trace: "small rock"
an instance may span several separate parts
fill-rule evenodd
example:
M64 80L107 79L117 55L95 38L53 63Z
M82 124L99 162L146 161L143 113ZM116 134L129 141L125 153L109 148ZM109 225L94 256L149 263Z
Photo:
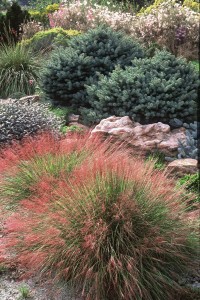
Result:
M177 159L172 162L169 163L167 167L167 170L171 173L169 174L174 174L179 177L181 177L185 175L186 174L195 174L198 170L197 166L198 162L196 159L186 158L184 159Z

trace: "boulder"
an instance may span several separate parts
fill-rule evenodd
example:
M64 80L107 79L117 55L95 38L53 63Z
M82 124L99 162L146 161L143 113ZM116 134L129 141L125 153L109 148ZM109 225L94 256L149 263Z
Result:
M181 177L185 175L186 174L195 174L198 170L198 162L196 159L186 158L184 159L177 159L172 162L169 163L167 167L167 172L168 170L170 174L174 174L179 177Z
M104 119L92 130L91 134L97 133L110 134L124 136L129 135L134 127L135 126L140 123L133 123L129 117L128 116L120 117L111 116L110 118Z
M185 128L182 127L178 129L170 130L170 126L166 124L160 122L146 125L142 125L139 123L133 122L128 116L122 117L117 117L113 116L106 119L104 119L92 130L91 134L99 133L108 134L112 135L117 136L121 139L126 140L132 147L143 155L148 152L156 150L162 152L168 156L176 156L178 147L179 141L184 142L186 138L185 133Z

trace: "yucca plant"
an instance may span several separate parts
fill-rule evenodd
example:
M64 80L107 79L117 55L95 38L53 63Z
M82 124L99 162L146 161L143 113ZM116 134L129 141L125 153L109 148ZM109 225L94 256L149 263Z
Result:
M11 38L8 44L4 43L0 44L0 98L5 98L12 97L16 98L25 95L29 95L34 93L39 77L39 73L41 66L41 59L39 54L33 54L31 50L26 47L22 44L15 44Z
M154 170L154 164L144 162L130 157L123 147L111 147L107 141L101 145L98 139L90 138L76 135L61 141L61 147L63 155L71 155L81 149L90 153L76 167L72 169L69 176L56 176L56 184L48 186L46 178L41 175L39 193L27 196L20 202L16 213L10 216L5 223L6 238L5 249L14 250L16 261L26 267L33 272L38 271L63 282L67 282L81 289L84 299L101 300L148 300L168 300L175 299L175 293L182 289L178 282L180 275L191 269L197 257L198 245L198 237L196 231L196 222L194 213L193 218L186 213L181 188L175 187L172 179L167 178L163 172ZM29 140L29 145L14 154L29 163L29 157L25 154L30 144ZM16 177L13 173L19 166L19 160L13 158L13 167L9 178ZM52 161L47 161L46 174L52 175ZM35 165L32 171L30 162L30 172L34 173ZM2 160L7 158L2 153ZM53 147L53 154L57 148ZM13 155L16 150L12 149ZM2 180L1 186L5 185Z

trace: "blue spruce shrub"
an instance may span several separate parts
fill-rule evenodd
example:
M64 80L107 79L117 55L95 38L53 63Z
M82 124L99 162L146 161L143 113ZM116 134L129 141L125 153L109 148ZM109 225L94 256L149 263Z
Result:
M131 65L134 58L143 58L145 54L143 48L129 37L120 32L116 32L110 28L103 26L97 27L99 28L89 30L87 33L77 36L70 40L67 49L56 50L52 55L43 73L42 80L43 89L47 97L55 104L68 105L72 105L76 107L85 106L89 106L86 95L85 84L90 85L98 81L99 74L108 75L118 64L122 68Z
M89 122L98 121L111 115L122 116L128 115L133 119L143 124L148 123L161 121L169 124L170 119L176 118L185 121L194 120L196 111L198 80L198 75L191 63L187 63L184 59L176 57L166 51L159 51L153 58L137 59L133 59L132 66L126 67L124 71L122 68L118 67L108 76L102 76L96 84L86 86L88 101L93 109L82 109L86 124L89 117ZM96 120L91 120L93 115Z
M183 125L186 125L186 141L184 142L179 141L178 153L178 157L179 159L186 158L198 159L199 150L198 152L199 147L198 143L200 140L200 122L194 121L196 122L188 124L184 123Z

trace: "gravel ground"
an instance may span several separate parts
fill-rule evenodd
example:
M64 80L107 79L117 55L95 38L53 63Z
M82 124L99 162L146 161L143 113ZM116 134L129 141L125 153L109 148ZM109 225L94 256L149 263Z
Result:
M38 284L36 279L23 280L19 281L16 280L11 278L10 275L5 274L0 276L0 300L20 300L24 299L37 300L81 300L81 298L76 295L68 289L66 288L59 288L59 287L46 284L39 283ZM29 296L27 298L23 297L22 298L22 293L20 290L24 289L25 287L28 291Z
M34 300L82 300L82 298L71 291L69 287L62 288L58 286L46 283L41 283L37 278L33 278L28 280L23 280L19 281L16 277L20 275L15 271L10 271L10 270L0 275L0 300L21 300L25 299ZM193 276L186 276L181 285L188 286L191 288L200 289L200 274ZM22 298L22 294L20 290L25 287L29 292L29 297L25 298ZM199 300L200 298L198 296L193 298L193 300Z

